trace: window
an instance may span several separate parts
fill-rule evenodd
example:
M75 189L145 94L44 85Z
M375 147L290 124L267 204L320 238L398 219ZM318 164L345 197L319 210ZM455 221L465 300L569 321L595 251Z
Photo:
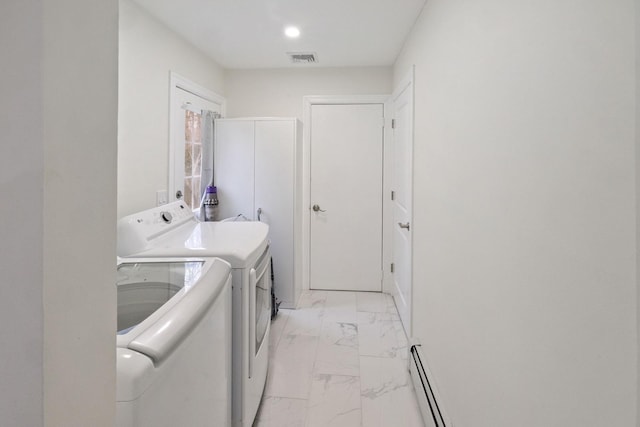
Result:
M169 201L182 199L194 210L200 206L203 163L203 151L212 152L213 146L206 147L202 144L213 144L210 140L203 141L202 125L202 112L207 111L222 114L224 109L225 99L214 93L172 72L171 76L170 125L169 193Z
M184 193L183 198L186 204L195 209L199 206L200 200L200 190L202 171L202 114L197 113L189 110L185 110L185 125L184 130L185 134L184 141Z

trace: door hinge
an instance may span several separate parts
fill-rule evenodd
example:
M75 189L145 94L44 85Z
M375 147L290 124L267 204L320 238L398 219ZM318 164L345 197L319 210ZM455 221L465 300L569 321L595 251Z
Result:
M394 273L395 265L394 263L391 263L390 268L390 272L393 273Z
M394 201L395 199L395 191L391 191L391 200Z
M392 129L395 129L395 119L392 119L391 121L391 125Z

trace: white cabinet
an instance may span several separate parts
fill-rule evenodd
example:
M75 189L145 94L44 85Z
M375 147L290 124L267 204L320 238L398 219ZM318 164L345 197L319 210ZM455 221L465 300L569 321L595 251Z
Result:
M268 224L274 270L275 295L282 303L282 308L294 308L300 294L301 284L301 134L302 129L299 121L291 118L243 118L215 120L215 183L218 189L219 209L220 218L228 218L242 215L251 220L260 220Z

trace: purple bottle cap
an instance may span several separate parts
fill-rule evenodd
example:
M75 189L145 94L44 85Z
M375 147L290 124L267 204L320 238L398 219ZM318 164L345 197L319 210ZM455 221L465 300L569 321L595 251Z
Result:
M215 186L207 186L206 191L207 194L216 193L217 193L217 187Z

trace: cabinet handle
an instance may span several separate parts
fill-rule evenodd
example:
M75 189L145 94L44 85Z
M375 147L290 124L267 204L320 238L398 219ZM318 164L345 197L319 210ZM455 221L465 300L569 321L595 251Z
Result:
M410 228L410 224L409 222L405 223L404 224L399 222L398 225L399 227L403 229L407 229L409 232Z

